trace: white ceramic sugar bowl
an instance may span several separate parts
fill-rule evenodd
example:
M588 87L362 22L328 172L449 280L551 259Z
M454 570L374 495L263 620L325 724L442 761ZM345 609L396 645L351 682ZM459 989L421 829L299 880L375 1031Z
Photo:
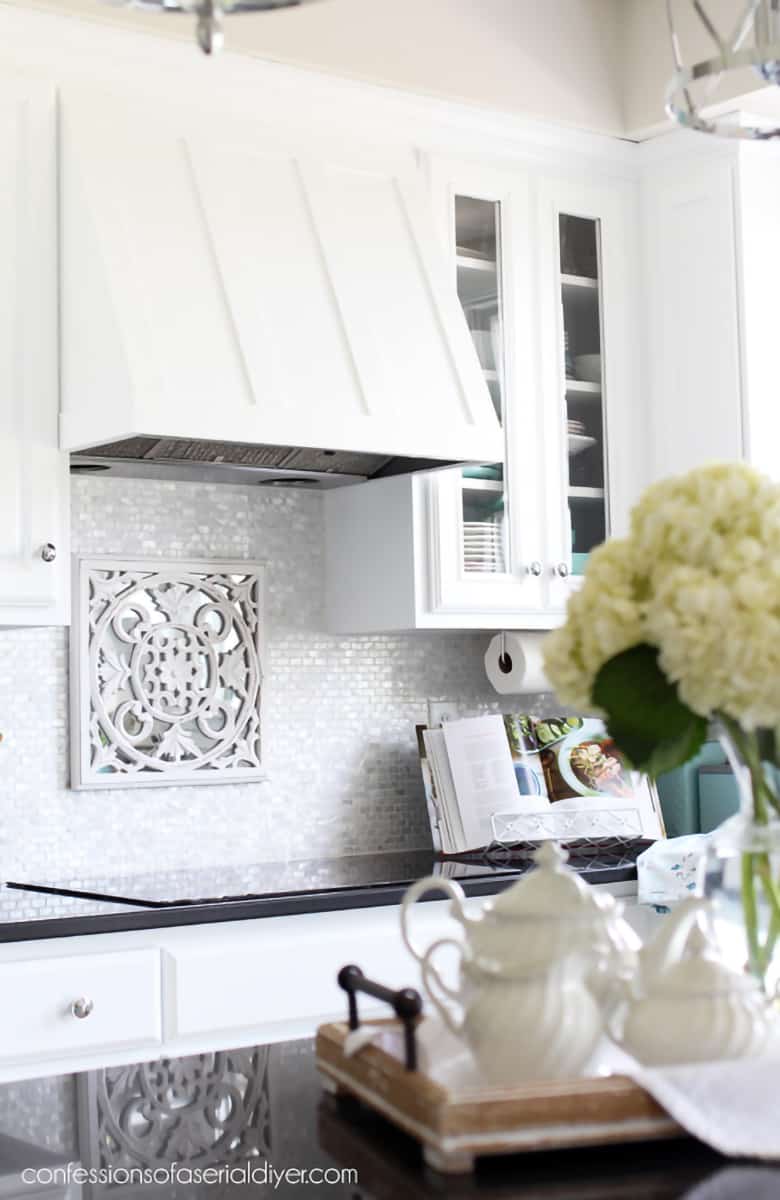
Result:
M633 1000L628 1005L621 1031L611 1031L621 1046L646 1066L750 1057L765 1054L780 1054L780 1018L756 981L748 975L735 970L719 959L711 939L706 932L707 901L691 900L678 907L658 936L644 949Z
M484 906L478 916L469 915L463 890L453 881L443 877L428 877L415 883L405 894L401 910L401 932L408 950L422 964L427 950L417 945L410 931L410 913L415 902L431 891L446 892L451 898L450 913L463 929L465 937L464 960L478 970L511 974L539 972L566 956L576 955L590 974L589 983L601 1000L615 981L632 975L640 940L621 916L621 908L610 894L599 895L566 864L567 853L549 840L535 853L536 868Z

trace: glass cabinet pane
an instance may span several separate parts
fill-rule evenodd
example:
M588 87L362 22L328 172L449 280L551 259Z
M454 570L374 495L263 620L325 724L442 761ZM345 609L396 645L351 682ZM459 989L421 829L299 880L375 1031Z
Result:
M503 335L501 287L500 203L464 196L455 196L455 226L458 293L498 418L502 421L503 405ZM504 464L464 468L462 478L463 506L463 568L466 573L501 573L509 570L507 528L504 498Z
M559 218L560 257L560 282L563 314L567 434L569 477L568 503L571 527L572 568L574 575L583 573L588 554L607 537L605 429L602 360L602 306L600 264L600 229L598 220L562 214Z

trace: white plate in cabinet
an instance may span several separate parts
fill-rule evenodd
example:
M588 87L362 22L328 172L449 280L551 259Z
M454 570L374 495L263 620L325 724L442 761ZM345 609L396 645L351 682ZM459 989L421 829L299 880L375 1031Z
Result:
M159 951L153 949L124 952L0 963L0 1063L7 1064L49 1057L54 1058L96 1050L160 1044L161 1040L162 1013Z

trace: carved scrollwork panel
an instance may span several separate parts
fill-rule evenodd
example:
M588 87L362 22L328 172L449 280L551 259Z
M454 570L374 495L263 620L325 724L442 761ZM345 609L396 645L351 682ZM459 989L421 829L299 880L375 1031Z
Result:
M110 1169L115 1173L171 1167L205 1168L271 1160L272 1150L271 1107L268 1046L188 1056L89 1072L78 1077L81 1154L82 1164L102 1174ZM93 1189L95 1196L119 1195L123 1188L107 1185Z
M226 782L262 778L261 751L262 641L262 567L257 564L149 561L120 562L110 559L82 559L78 565L71 662L74 679L73 785L79 787L147 786L151 784Z

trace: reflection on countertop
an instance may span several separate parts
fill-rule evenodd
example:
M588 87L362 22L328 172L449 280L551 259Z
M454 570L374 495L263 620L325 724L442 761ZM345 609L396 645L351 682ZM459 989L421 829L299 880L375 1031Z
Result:
M423 1168L415 1143L354 1103L322 1095L310 1040L144 1063L0 1086L0 1196L33 1196L32 1178L53 1195L94 1200L115 1196L222 1200L244 1192L278 1197L331 1197L335 1200L413 1200L417 1197L458 1196L500 1200L635 1200L636 1196L693 1200L759 1200L780 1195L780 1168L729 1163L696 1142L655 1143L650 1145L483 1160L474 1177L443 1177Z

